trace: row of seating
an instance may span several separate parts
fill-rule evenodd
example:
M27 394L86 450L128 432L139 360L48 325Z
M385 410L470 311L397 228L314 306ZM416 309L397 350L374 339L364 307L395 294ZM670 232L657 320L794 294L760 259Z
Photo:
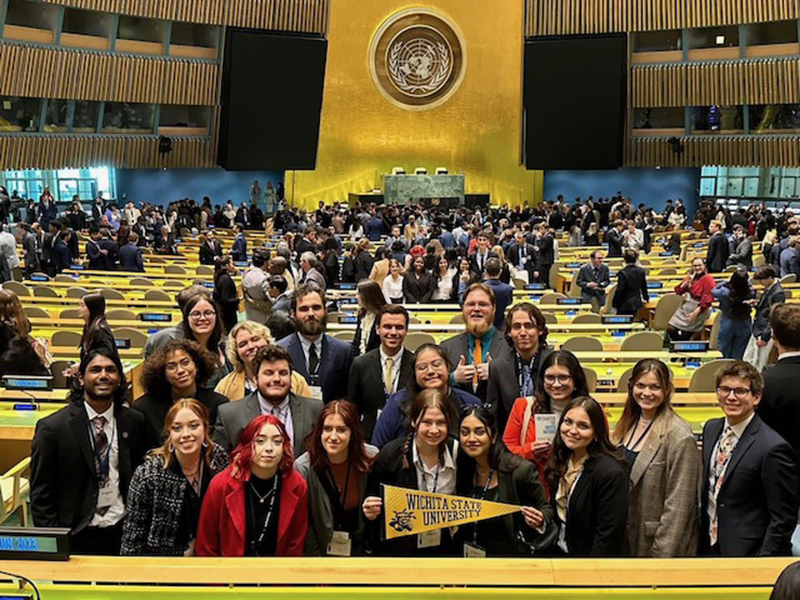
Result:
M67 289L65 295L60 294L55 288L45 285L39 285L29 286L19 282L10 281L3 284L3 288L12 292L20 297L69 298L80 298L91 292L87 288L76 286ZM145 290L144 300L153 301L165 301L170 302L174 301L174 295L158 289ZM98 290L101 295L108 300L126 300L125 294L115 289L103 287ZM163 286L181 290L186 287L185 283L175 281L172 285ZM131 284L135 285L132 280Z

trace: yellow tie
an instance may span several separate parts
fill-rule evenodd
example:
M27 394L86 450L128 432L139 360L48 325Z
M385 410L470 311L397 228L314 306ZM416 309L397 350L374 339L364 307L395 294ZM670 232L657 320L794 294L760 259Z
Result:
M475 342L473 357L473 363L476 367L480 364L482 364L482 352L480 339L476 337ZM473 383L477 388L479 380L477 369L474 376Z
M385 390L387 394L392 394L392 387L394 379L394 369L393 358L390 357L386 359L386 372L385 383Z

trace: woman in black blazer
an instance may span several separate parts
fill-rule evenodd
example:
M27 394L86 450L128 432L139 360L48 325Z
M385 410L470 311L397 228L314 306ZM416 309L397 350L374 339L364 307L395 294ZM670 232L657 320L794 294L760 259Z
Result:
M461 415L459 430L460 450L457 463L457 495L520 506L523 512L459 527L455 538L464 548L465 556L470 550L491 557L532 555L533 544L547 531L550 524L554 533L553 513L537 471L532 463L508 452L499 435L492 409L484 406L477 405L465 407Z
M356 331L351 345L353 356L358 356L380 347L380 340L375 327L378 321L378 314L381 308L387 303L380 286L372 280L362 280L357 287L357 296L360 309L358 313L358 321Z
M424 259L421 255L413 259L413 268L404 275L403 286L404 295L406 303L428 303L431 299L435 286L435 282L432 276L425 271Z
M80 359L83 360L86 355L93 350L103 348L113 355L118 355L115 339L105 317L106 304L103 296L98 293L92 293L83 296L79 302L79 317L84 321L84 325L80 350ZM74 369L77 371L77 364Z
M633 249L626 249L623 255L626 266L618 274L617 287L612 301L612 305L620 315L635 315L649 299L649 294L647 286L646 275L644 268L636 264L639 254Z
M556 516L560 529L555 552L573 557L606 557L625 556L627 551L628 474L624 461L610 442L607 423L601 406L593 399L587 396L572 400L561 416L558 433L553 441L553 449L547 468L547 479Z
M213 294L213 298L222 309L222 320L226 332L231 330L235 326L238 321L238 309L240 301L235 284L231 275L237 273L230 256L216 259L215 272L215 286Z

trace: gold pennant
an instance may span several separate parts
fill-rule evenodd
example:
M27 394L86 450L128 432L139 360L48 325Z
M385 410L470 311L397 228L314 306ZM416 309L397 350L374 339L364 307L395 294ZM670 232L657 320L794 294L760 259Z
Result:
M384 520L386 540L474 522L515 513L521 510L519 506L459 496L426 492L387 485L383 485L384 509Z

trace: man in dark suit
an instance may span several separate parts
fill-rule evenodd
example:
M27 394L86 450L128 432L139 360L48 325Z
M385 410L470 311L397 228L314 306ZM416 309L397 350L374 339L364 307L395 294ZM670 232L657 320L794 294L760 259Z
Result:
M606 298L606 289L610 284L610 272L608 266L603 263L604 257L603 252L599 250L595 250L590 255L590 263L582 266L579 271L576 281L576 285L582 289L581 298L583 303L592 304L596 313L604 306Z
M141 272L145 272L143 261L142 251L138 244L139 237L135 232L131 232L128 239L128 243L119 249L120 267L121 271Z
M738 557L761 556L790 556L792 549L792 537L798 518L798 485L797 466L791 446L754 412L762 397L764 382L759 372L748 363L737 361L717 372L716 380L718 401L726 416L708 421L703 430L703 491L701 497L700 550L705 555Z
M24 254L25 264L24 277L29 278L31 274L38 271L40 267L38 248L38 239L34 232L31 231L31 226L26 223L18 223Z
M67 242L74 233L63 228L63 224L59 224L61 229L58 235L54 238L51 256L52 270L53 274L59 274L64 270L70 268L73 261L71 252Z
M247 261L247 241L244 234L244 229L242 225L238 224L234 227L237 234L230 252L232 259L236 262L243 262Z
M645 269L637 264L639 254L634 250L629 248L624 251L624 257L625 267L618 272L617 285L611 305L617 310L617 314L635 316L642 307L649 299L649 294L647 286Z
M765 383L764 393L758 408L758 415L793 447L796 459L800 459L800 385L798 385L798 372L800 372L800 304L783 304L775 305L770 317L773 343L778 353L778 360L775 365L765 370L763 375Z
M496 254L490 251L490 240L487 234L483 232L477 234L476 243L476 249L470 258L470 268L480 279L483 275L486 263L490 258L498 258Z
M217 258L222 257L223 254L220 242L215 239L215 235L213 231L210 230L205 233L205 240L199 249L199 262L203 265L214 265Z
M490 258L486 264L485 271L486 275L485 284L492 289L495 295L496 305L494 322L494 326L499 329L503 328L506 310L511 304L513 300L513 294L514 288L510 285L505 283L500 280L500 276L502 268L499 258Z
M119 555L125 504L129 484L136 467L142 462L145 452L157 441L148 439L143 415L123 406L127 396L127 384L119 358L106 349L97 349L89 352L79 366L79 372L69 396L70 404L38 422L32 445L31 478L31 510L36 527L64 527L72 531L71 551L78 554Z
M537 235L537 239L535 247L538 249L538 259L537 268L539 272L539 280L550 287L550 272L552 267L555 262L555 242L554 231L544 223L539 223L535 228Z
M291 357L294 370L304 376L311 387L313 396L327 403L333 400L346 398L351 360L351 345L325 334L327 315L325 294L313 285L300 285L295 292L292 302L292 311L297 327L297 332L278 341L278 345L286 349Z
M755 283L762 286L764 290L757 302L753 300L748 302L755 305L755 312L752 329L752 334L745 349L743 358L761 372L766 365L772 349L772 342L770 322L770 314L773 306L785 302L786 295L778 278L778 273L775 267L771 265L764 265L758 269L753 278Z
M451 383L463 390L476 396L485 403L487 396L487 383L489 376L489 362L505 355L510 350L500 331L493 325L496 311L496 301L493 291L483 283L474 283L465 290L462 312L466 328L466 332L445 340L441 345L453 369L450 377Z
M212 439L230 452L238 443L241 433L254 418L260 415L274 415L283 423L292 444L294 455L298 456L305 452L305 438L313 428L323 408L322 402L318 399L299 397L291 392L292 361L287 351L280 346L268 345L259 350L253 360L253 365L258 390L246 396L240 401L227 403L219 406Z
M525 236L523 232L517 232L515 235L515 243L509 248L508 255L509 262L519 271L526 271L528 274L529 282L534 282L540 275L537 270L538 260L538 255L534 245L526 241Z
M729 255L729 245L725 235L721 232L722 224L717 220L711 220L709 227L710 237L708 251L706 259L706 266L709 273L722 273L726 267Z
M408 331L409 316L407 310L401 305L388 304L381 308L376 319L376 329L380 339L380 347L355 358L351 366L347 398L358 406L362 419L362 428L365 439L370 439L379 413L384 408L387 397L405 387L414 375L414 355L402 347Z
M317 240L317 231L311 224L307 229L303 238L296 242L295 246L295 250L298 257L302 256L303 253L308 252L314 253L315 255L318 249Z
M111 238L110 231L106 228L100 228L100 238L98 245L103 256L103 270L109 271L116 270L119 252L119 248L116 242Z
M744 229L741 225L735 225L733 231L735 243L735 251L729 255L728 262L729 265L739 265L749 272L752 267L753 246Z
M607 232L608 252L608 258L622 257L622 250L624 243L624 237L623 232L625 228L625 223L621 220L617 220Z
M88 260L88 270L104 270L105 264L105 258L99 243L101 239L99 229L92 229L90 232L90 241L87 242L86 247L86 252Z
M383 221L380 216L373 212L371 218L367 221L365 229L365 234L369 240L374 242L379 241L382 233Z
M272 275L268 282L268 294L272 301L271 313L280 312L289 313L291 309L291 294L287 291L288 284L285 278L281 275Z

